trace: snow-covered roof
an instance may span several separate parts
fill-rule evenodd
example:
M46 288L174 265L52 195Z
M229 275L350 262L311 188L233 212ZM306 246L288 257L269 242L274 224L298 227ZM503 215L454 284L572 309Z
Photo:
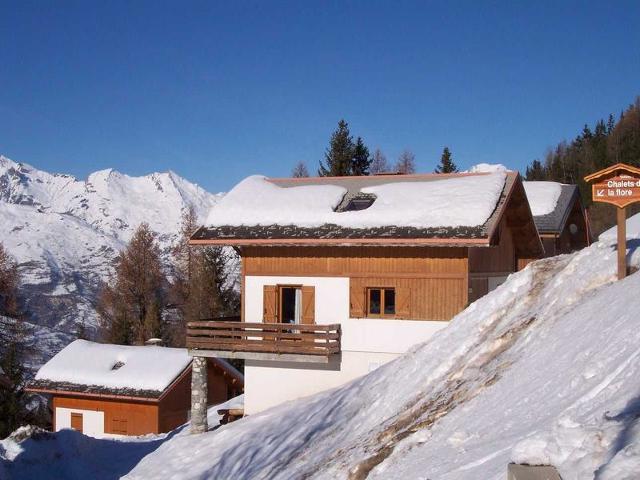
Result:
M248 177L231 190L211 211L204 225L190 239L195 244L251 245L328 245L437 245L441 246L492 245L500 221L511 208L518 209L526 198L518 172L497 171L490 173L476 173L438 174L292 178L268 178L261 176ZM520 213L532 219L525 236L537 235L529 209ZM532 247L521 247L534 256L542 249L541 245ZM359 208L352 208L356 202Z
M31 388L62 387L66 390L100 393L110 392L125 395L134 395L152 397L159 396L190 364L192 359L188 354L186 349L149 346L126 346L95 343L84 340L75 340L39 369Z
M574 205L574 201L579 201L579 192L577 186L548 181L525 181L523 183L535 222L538 229L541 233L550 232L558 233L562 231L565 225L567 219Z
M270 180L261 176L248 177L231 190L210 212L206 222L207 226L240 226L293 225L301 227L318 227L329 224L350 228L369 228L393 226L422 228L445 227L470 227L483 225L494 210L504 186L506 175L502 172L487 175L438 177L434 175L408 180L400 176L389 178L383 183L379 182L380 177L359 178L354 185L353 178L287 182ZM355 190L361 193L374 195L376 199L370 207L360 211L346 211L338 209L346 195Z

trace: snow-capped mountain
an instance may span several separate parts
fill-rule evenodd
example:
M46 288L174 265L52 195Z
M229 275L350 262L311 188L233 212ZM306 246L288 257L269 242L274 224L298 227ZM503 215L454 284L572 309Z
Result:
M63 174L52 174L22 163L20 164L0 155L0 241L18 261L27 298L30 322L35 323L39 338L52 339L49 349L53 352L65 345L65 335L74 331L78 324L83 324L90 330L96 326L95 299L100 282L107 279L114 259L141 222L146 221L155 233L166 257L178 235L182 210L190 204L194 205L199 216L203 217L221 196L212 194L172 172L154 173L140 177L131 177L111 169L95 172L85 181Z

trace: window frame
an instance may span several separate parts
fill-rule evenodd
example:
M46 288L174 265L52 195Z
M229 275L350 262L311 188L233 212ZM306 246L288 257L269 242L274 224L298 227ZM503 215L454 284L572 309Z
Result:
M397 296L396 287L366 287L366 305L365 316L368 318L396 319L397 315ZM371 290L380 290L380 313L371 313ZM392 290L394 294L394 310L392 314L384 314L386 305L386 290Z

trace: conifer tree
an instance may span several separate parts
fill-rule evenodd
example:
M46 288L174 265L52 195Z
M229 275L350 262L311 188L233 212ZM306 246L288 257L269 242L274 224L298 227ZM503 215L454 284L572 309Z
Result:
M532 162L531 166L527 166L525 179L528 181L541 181L546 179L546 173L544 168L541 162L537 159Z
M439 164L434 171L434 173L444 174L449 173L455 173L459 171L453 160L452 155L448 147L445 146L443 150Z
M148 224L142 223L136 231L127 247L117 258L114 277L102 290L98 305L98 312L101 317L105 340L113 343L126 344L142 344L150 337L165 337L165 330L162 316L166 302L166 293L167 281L162 268L159 248Z
M353 156L351 166L351 175L369 175L370 171L370 167L372 160L370 156L369 150L364 143L362 138L358 136L353 151Z
M296 164L292 170L291 176L294 178L304 178L309 177L309 173L305 163L301 161Z
M395 171L401 174L411 174L415 173L416 169L415 162L415 155L409 150L404 150L399 156L395 167Z
M195 208L191 205L183 213L180 239L173 253L174 279L172 286L172 302L176 304L179 317L172 334L172 344L176 346L184 346L187 322L220 317L237 315L239 311L239 297L232 279L237 272L232 271L233 266L239 265L238 255L232 250L224 247L191 247L188 242L190 237L198 226Z
M320 163L320 167L318 171L318 176L346 176L351 175L352 161L354 153L354 146L347 122L340 119L337 129L332 134L329 147L325 153L325 161Z
M0 242L0 367L8 382L6 386L0 385L0 439L5 437L28 420L29 413L26 407L26 395L24 390L25 370L24 363L30 346L26 340L26 327L22 320L23 314L19 305L19 290L20 279L15 259L5 250Z
M374 152L372 157L372 161L370 167L370 174L378 174L390 171L390 167L387 159L383 152L378 148Z

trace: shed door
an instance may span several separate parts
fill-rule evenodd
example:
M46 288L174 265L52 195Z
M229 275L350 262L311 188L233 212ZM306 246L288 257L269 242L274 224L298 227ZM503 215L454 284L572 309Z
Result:
M71 420L70 424L71 428L82 433L83 431L83 415L80 413L71 413Z

